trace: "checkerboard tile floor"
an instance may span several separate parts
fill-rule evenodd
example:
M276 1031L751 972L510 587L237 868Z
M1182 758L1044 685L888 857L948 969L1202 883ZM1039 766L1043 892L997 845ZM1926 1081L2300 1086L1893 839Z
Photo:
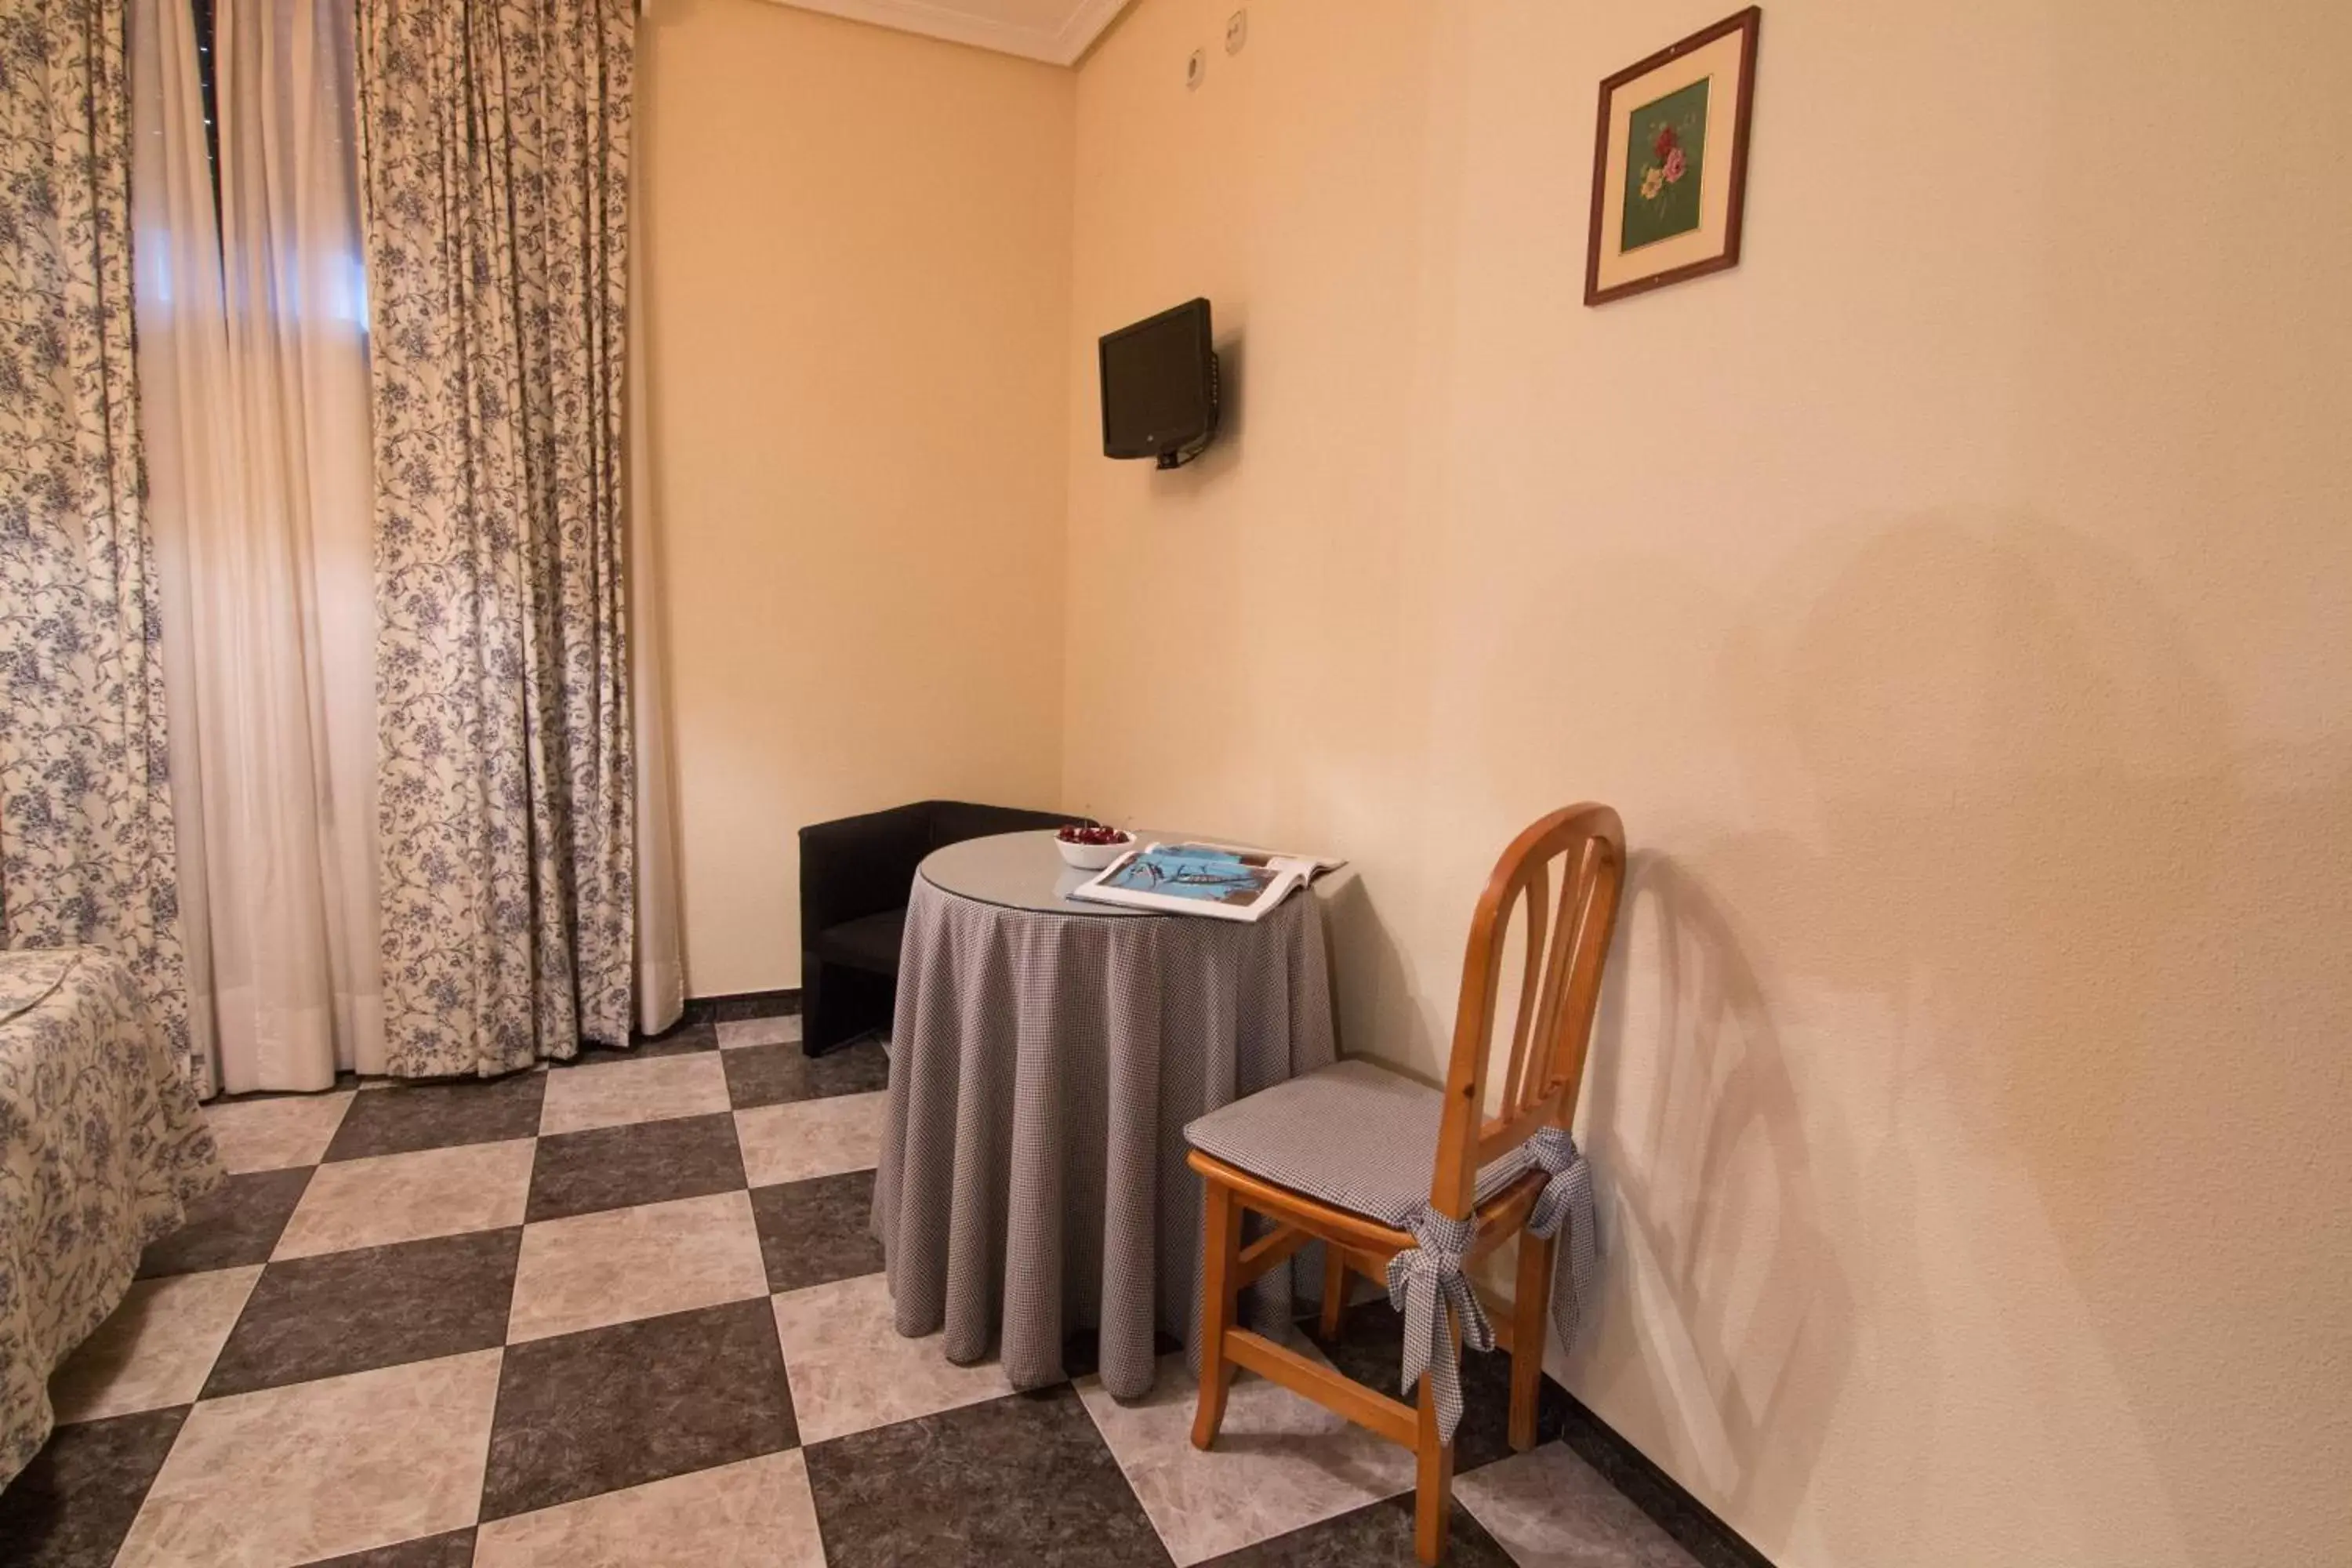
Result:
M804 1568L1013 1563L1359 1565L1411 1563L1411 1458L1259 1379L1238 1383L1218 1452L1191 1449L1192 1377L1172 1344L1151 1397L1121 1405L1086 1374L1087 1345L1071 1345L1076 1382L1015 1394L993 1364L963 1368L892 1331L879 1250L866 1231L888 1063L875 1043L809 1061L786 1016L693 1024L642 1046L493 1082L378 1087L218 1103L209 1110L233 1175L186 1229L151 1248L126 1303L57 1376L58 1435L0 1500L0 1565L367 1564L367 1568L757 1564ZM1501 1358L1472 1357L1450 1563L1690 1568L1682 1550L1558 1441L1508 1454ZM1393 1379L1400 1330L1383 1301L1365 1300L1323 1354L1356 1376Z

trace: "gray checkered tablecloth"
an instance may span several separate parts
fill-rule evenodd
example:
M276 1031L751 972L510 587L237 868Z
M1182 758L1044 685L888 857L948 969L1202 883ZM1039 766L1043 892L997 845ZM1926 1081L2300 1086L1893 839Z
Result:
M874 1215L901 1335L943 1334L947 1357L969 1364L996 1349L1015 1388L1060 1381L1067 1339L1097 1329L1101 1382L1115 1396L1140 1397L1154 1383L1156 1329L1193 1346L1201 1244L1202 1182L1184 1166L1183 1124L1207 1111L1334 1060L1333 1028L1321 916L1316 896L1299 892L1255 925L1194 917L1118 918L1019 909L959 896L917 876L902 947L887 1106ZM1262 1279L1244 1310L1266 1328L1289 1318L1293 1273L1312 1281L1315 1248Z

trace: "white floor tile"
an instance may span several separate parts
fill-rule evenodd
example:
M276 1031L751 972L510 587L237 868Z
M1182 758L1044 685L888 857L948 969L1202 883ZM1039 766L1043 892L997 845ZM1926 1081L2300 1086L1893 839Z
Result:
M542 1136L616 1125L726 1111L730 1108L723 1066L716 1053L709 1052L568 1068L550 1072L540 1129Z
M714 1026L718 1043L721 1049L764 1045L799 1043L803 1037L802 1018L798 1014L747 1020L721 1021Z
M750 1184L755 1187L874 1168L878 1162L887 1091L832 1096L735 1111L738 1137Z
M777 1295L773 1306L801 1438L806 1444L962 1406L1013 1392L1000 1367L993 1362L965 1368L946 1360L939 1334L910 1340L897 1333L885 1275L874 1274Z
M318 1094L207 1105L205 1115L218 1142L226 1169L232 1174L316 1163L323 1157L353 1097L350 1090Z
M1457 1477L1454 1488L1457 1506L1465 1507L1522 1568L1697 1568L1694 1559L1660 1527L1561 1442L1552 1442Z
M281 1259L519 1225L525 1214L535 1148L533 1140L522 1139L335 1162L318 1167L272 1254Z
M510 1343L766 1295L766 1274L748 1191L740 1191L600 1212L530 1225L521 1238L509 1331Z
M1160 1358L1154 1391L1145 1400L1123 1406L1091 1376L1078 1381L1076 1392L1180 1568L1304 1527L1410 1489L1415 1481L1413 1455L1279 1385L1247 1373L1236 1373L1217 1444L1206 1453L1191 1446L1197 1384L1181 1352ZM1300 1339L1297 1348L1323 1359L1311 1344Z
M803 1455L796 1450L773 1454L608 1493L485 1524L478 1531L474 1568L825 1568L817 1520Z
M297 1564L469 1526L477 1518L503 1352L495 1349L203 1402L191 1412L116 1558L117 1568L186 1568L194 1564Z
M263 1270L259 1265L134 1281L121 1304L58 1370L52 1380L51 1395L59 1423L83 1421L191 1403L196 1398Z

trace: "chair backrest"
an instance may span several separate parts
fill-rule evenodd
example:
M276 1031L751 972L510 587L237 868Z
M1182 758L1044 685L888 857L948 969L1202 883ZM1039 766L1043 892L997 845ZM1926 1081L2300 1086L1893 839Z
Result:
M1095 826L1092 819L1074 815L937 799L924 804L929 816L929 847L934 849L980 837L1016 832L1056 828L1067 824Z
M912 880L922 859L937 848L982 836L1058 826L1066 822L1092 823L1085 817L952 801L929 800L804 826L799 830L802 928L804 946L831 925L908 908Z
M1582 804L1556 811L1530 826L1504 851L1475 909L1465 953L1431 1200L1432 1207L1459 1218L1474 1205L1477 1172L1548 1126L1567 1127L1572 1119L1624 877L1625 849L1619 814L1604 805ZM1505 1050L1496 1016L1514 915L1526 910L1524 956ZM1497 1104L1488 1115L1486 1101L1497 1089Z

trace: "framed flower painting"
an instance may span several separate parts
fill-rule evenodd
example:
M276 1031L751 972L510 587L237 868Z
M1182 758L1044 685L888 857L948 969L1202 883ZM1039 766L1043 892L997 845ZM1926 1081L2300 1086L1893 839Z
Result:
M1585 302L1594 305L1737 265L1739 256L1751 102L1760 10L1752 6L1611 76L1601 83Z

